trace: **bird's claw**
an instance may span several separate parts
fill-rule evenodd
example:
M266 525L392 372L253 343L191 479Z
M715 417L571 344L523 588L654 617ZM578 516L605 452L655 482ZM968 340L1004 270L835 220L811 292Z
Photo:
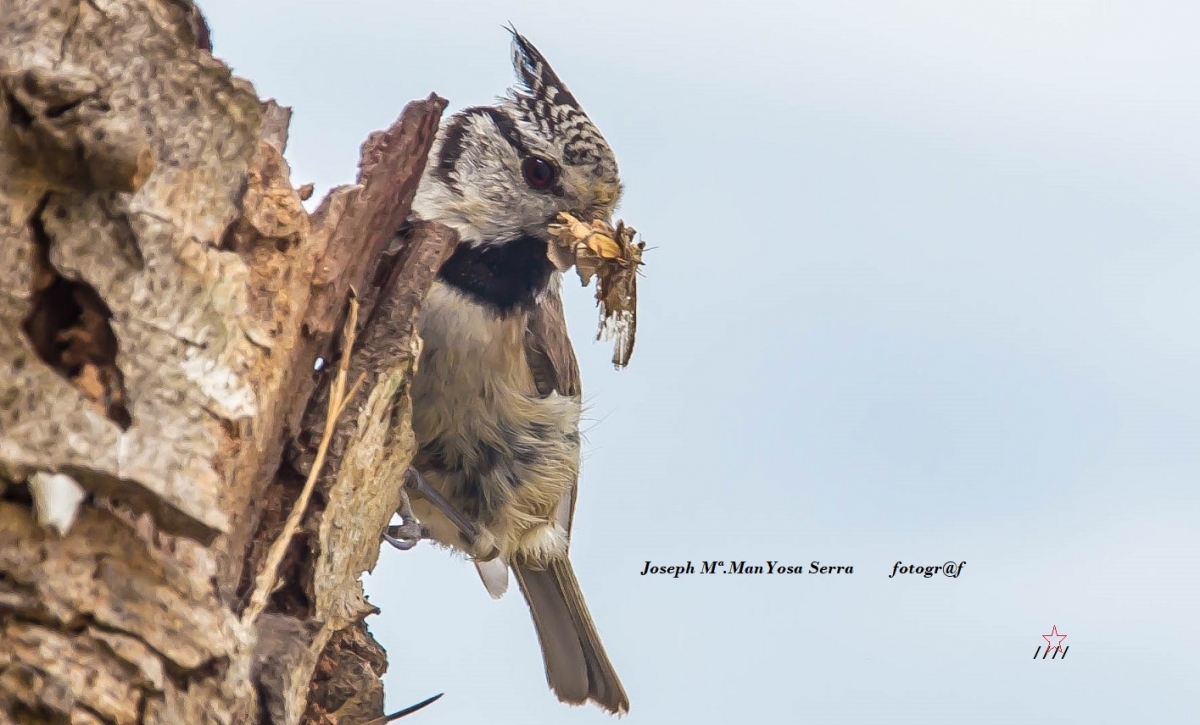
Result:
M395 525L389 525L382 535L383 539L397 549L404 551L410 550L416 546L422 538L427 538L427 533L424 528L416 518L406 491L402 488L400 492L401 496L401 502L397 512L401 516L402 523Z
M382 535L383 539L398 550L406 551L415 547L423 537L420 525L415 522L405 522L404 524L389 526Z
M408 492L412 491L440 512L458 529L464 550L477 553L481 546L481 529L471 521L426 480L416 468L410 466L405 475L405 482L401 492L401 504L398 510L403 522L399 525L389 526L382 537L398 549L405 550L412 549L420 538L429 538L428 531L420 526L412 512ZM489 535L485 552L474 557L480 561L488 561L497 557L500 552Z

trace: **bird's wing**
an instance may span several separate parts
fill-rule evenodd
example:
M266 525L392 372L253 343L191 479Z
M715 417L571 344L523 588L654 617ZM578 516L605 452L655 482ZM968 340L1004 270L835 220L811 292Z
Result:
M581 393L579 368L567 330L561 295L561 282L556 276L539 303L530 313L525 336L525 351L539 394L544 397L556 392L563 396L579 397Z
M524 339L526 356L539 394L545 397L556 392L560 395L581 398L581 383L578 363L568 334L562 302L560 278L555 275L540 302L530 313ZM578 480L560 503L556 515L558 522L567 533L569 539L577 494Z

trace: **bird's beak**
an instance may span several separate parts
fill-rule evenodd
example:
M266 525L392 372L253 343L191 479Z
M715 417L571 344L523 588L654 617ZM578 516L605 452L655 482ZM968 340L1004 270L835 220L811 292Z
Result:
M575 210L568 212L575 218L590 224L595 221L602 221L610 226L612 225L612 208L610 204L603 202L597 202L586 208Z
M587 209L581 209L582 214L573 214L578 218L587 222L600 220L611 226L613 212L621 193L621 186L600 181L596 181L590 186L591 198Z

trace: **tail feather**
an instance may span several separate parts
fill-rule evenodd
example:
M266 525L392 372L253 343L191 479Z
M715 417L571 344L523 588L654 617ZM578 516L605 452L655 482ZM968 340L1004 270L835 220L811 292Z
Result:
M590 699L613 714L628 713L629 705L627 696L599 638L569 560L564 558L553 561L544 571L517 565L513 567L520 588L529 606L542 650L548 683L562 702L581 705Z
M497 558L486 561L476 561L475 565L478 573L490 596L494 599L498 599L504 595L508 586L508 565L501 559Z

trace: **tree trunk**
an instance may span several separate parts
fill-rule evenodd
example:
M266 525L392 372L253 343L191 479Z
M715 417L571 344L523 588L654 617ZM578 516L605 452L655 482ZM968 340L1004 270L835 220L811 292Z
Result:
M0 0L0 723L360 723L381 715L385 654L366 629L360 574L375 565L381 533L399 503L399 483L413 453L408 387L419 344L412 321L437 267L456 240L447 228L422 223L400 234L445 103L435 96L408 105L395 125L365 142L357 184L332 190L312 216L305 212L283 156L290 112L257 94L210 54L206 21L188 0ZM329 400L337 401L340 360L343 382L363 379L328 430ZM304 508L297 527L286 522L297 502ZM310 502L302 492L310 472L316 487Z

